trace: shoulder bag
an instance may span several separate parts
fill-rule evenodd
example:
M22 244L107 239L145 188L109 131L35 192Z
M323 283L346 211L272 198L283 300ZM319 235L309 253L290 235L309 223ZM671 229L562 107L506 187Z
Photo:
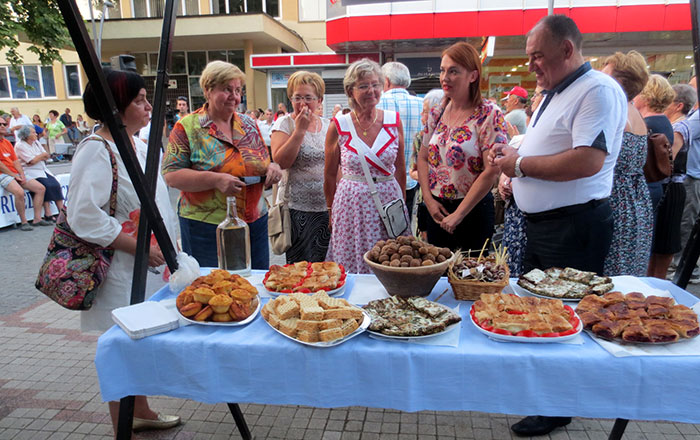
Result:
M661 133L649 133L647 140L647 157L646 162L643 168L645 177L647 182L656 182L662 180L671 176L673 168L672 149L671 144L665 135Z
M380 200L377 189L371 174L364 153L364 146L357 145L357 150L366 180L371 194L381 219L390 238L395 238L401 235L408 227L408 222L405 213L405 203L403 199L399 198L391 201L383 206Z
M98 289L106 277L115 250L110 247L103 247L79 238L72 230L67 221L67 209L65 205L60 213L43 262L35 284L36 288L55 302L64 307L71 310L86 310L90 309ZM106 141L100 137L109 154L112 171L112 183L109 202L109 215L114 217L117 201L118 178L116 158Z
M287 192L287 187L284 188L284 193L283 200L277 203L277 195L279 188L278 184L274 184L272 198L273 204L269 209L268 216L268 234L270 241L272 252L277 255L283 255L291 246L292 237L291 230L291 221L288 204L288 200L286 196Z

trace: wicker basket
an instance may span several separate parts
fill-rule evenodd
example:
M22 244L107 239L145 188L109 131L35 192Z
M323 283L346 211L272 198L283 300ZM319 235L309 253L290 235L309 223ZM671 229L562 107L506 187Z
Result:
M504 280L496 282L487 282L475 280L464 280L457 277L453 271L453 267L457 258L450 263L447 274L449 283L451 285L455 299L465 301L473 301L478 300L483 293L490 294L501 293L509 281L510 272L507 265Z

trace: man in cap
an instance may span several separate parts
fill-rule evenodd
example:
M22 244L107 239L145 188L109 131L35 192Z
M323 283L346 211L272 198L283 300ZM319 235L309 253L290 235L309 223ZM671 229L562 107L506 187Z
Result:
M528 101L528 92L523 88L519 86L514 86L511 90L505 93L506 97L502 99L505 103L505 107L506 113L505 120L516 128L517 128L519 134L525 134L527 127L527 117L525 109Z

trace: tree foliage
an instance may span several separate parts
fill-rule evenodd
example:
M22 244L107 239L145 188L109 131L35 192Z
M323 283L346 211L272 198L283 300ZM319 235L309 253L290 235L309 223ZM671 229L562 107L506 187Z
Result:
M19 50L21 35L22 41L30 44L28 51L37 54L42 65L50 65L56 61L62 61L59 50L66 47L72 47L72 43L56 0L0 0L0 50L6 50L6 59L20 80L20 86L24 86L24 80L21 69L24 60Z

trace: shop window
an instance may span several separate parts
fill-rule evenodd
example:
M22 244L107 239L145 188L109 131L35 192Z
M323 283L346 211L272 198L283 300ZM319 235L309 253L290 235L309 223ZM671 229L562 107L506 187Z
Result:
M184 51L173 51L171 54L171 64L169 73L174 74L186 74L186 56Z
M299 0L299 21L326 21L326 0Z
M149 6L149 17L154 18L159 18L163 17L164 9L165 4L163 0L148 0Z
M241 71L245 72L244 50L228 50L228 62L237 66Z
M207 62L206 57L206 52L202 51L194 51L190 52L187 52L188 75L200 75L205 67Z
M146 53L133 53L135 63L137 72L141 75L149 75L148 61L148 57Z
M67 97L82 97L82 92L81 81L79 72L78 65L64 65L64 72L66 87Z
M227 61L227 51L225 50L220 50L216 51L208 51L208 60L209 62L214 61Z
M8 73L9 68L5 67L0 67L0 98L11 98L10 89L10 85Z
M147 0L132 0L132 9L134 18L139 18L148 17L148 9Z

